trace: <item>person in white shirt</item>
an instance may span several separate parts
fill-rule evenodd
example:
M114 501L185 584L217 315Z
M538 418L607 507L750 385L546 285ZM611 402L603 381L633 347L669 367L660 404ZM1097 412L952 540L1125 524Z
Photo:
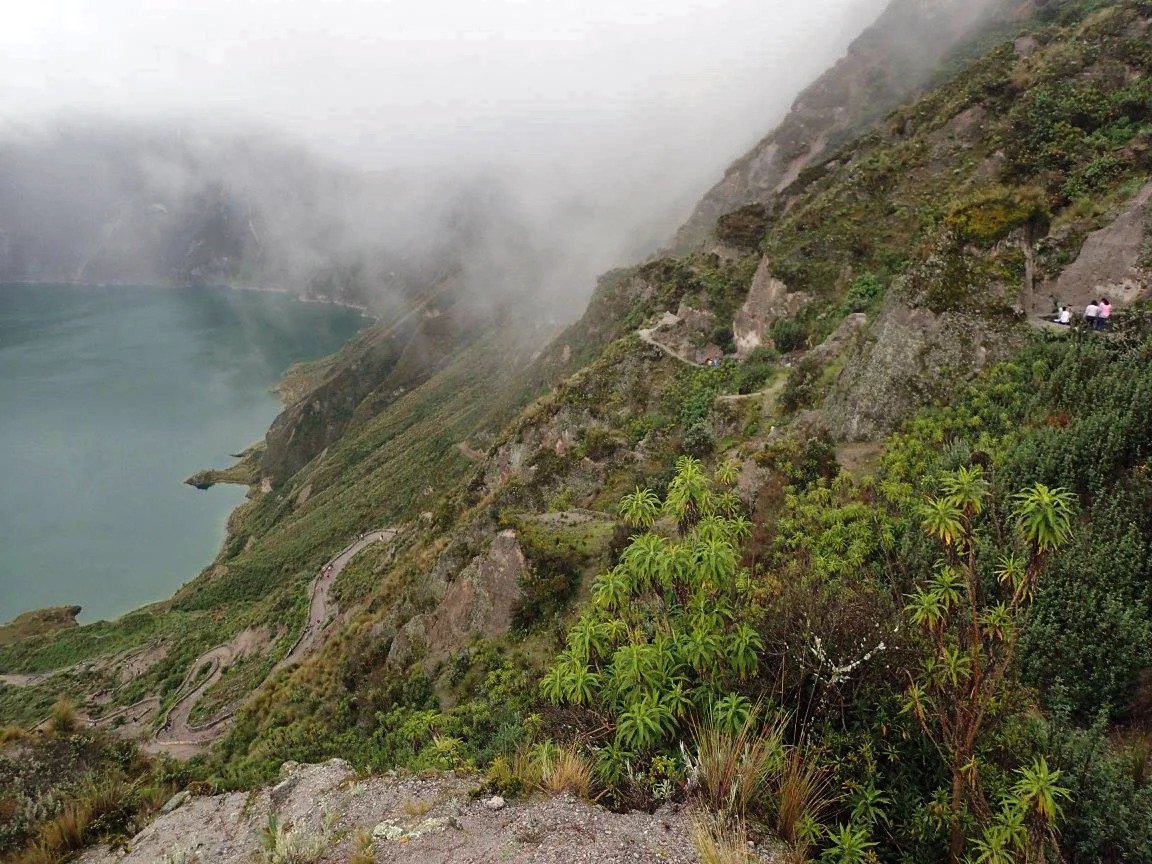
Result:
M1071 310L1067 304L1065 304L1060 307L1059 316L1055 319L1055 323L1066 326L1070 325L1071 319Z
M1096 320L1099 313L1099 308L1095 300L1092 300L1086 307L1084 313L1084 319L1086 324L1089 329L1094 329L1096 325Z

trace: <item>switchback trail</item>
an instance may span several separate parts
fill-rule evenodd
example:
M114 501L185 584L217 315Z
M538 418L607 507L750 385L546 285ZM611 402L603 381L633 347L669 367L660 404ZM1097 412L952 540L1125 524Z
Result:
M241 633L236 639L207 651L192 663L183 686L189 688L208 663L211 669L201 682L174 703L153 739L144 745L151 752L164 752L179 758L189 758L204 751L221 733L234 714L236 708L203 725L193 725L190 721L191 713L206 691L220 680L226 669L249 649ZM273 668L270 674L298 663L315 649L326 626L338 611L329 596L334 581L356 555L369 545L393 539L397 532L389 527L366 534L348 546L323 566L311 586L309 614L306 626L287 654Z

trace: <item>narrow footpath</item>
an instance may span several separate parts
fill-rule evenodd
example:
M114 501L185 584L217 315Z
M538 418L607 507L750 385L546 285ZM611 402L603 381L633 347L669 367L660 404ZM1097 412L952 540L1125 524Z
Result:
M144 744L144 750L155 753L163 752L178 758L186 759L201 753L223 733L239 706L205 724L193 725L190 720L193 709L206 692L220 680L226 670L248 648L241 638L209 650L196 659L190 667L181 689L191 687L207 664L211 668L203 680L173 704L160 728L152 739ZM303 631L287 654L273 668L270 675L300 662L318 647L325 629L339 611L329 595L336 579L354 557L368 546L378 542L391 541L398 532L388 527L367 534L352 543L325 564L311 584L308 622Z

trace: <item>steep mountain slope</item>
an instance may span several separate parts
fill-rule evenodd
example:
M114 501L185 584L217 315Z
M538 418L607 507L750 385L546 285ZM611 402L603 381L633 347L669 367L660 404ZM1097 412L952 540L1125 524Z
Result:
M677 236L676 249L688 250L707 240L718 217L750 203L768 203L797 177L804 168L820 161L846 141L857 135L893 108L925 89L930 81L946 76L941 60L957 52L951 63L958 64L965 55L972 55L987 33L1010 28L1029 15L1035 3L999 0L960 3L949 0L908 0L890 3L876 22L851 44L846 56L799 95L785 119L752 149L728 168L723 179L704 196Z
M748 205L715 218L716 245L606 274L582 318L557 336L533 308L467 311L429 294L303 377L310 385L270 430L247 503L236 512L218 561L170 601L109 623L0 642L0 669L27 674L80 665L0 691L5 716L31 723L63 689L90 694L88 714L107 718L156 694L139 724L147 732L197 683L203 653L245 637L262 645L204 691L198 720L225 719L203 775L239 787L272 778L282 760L317 761L337 755L370 767L458 768L493 763L494 782L548 736L592 749L618 806L652 806L687 783L690 724L779 704L792 764L833 780L841 798L811 806L814 837L792 836L797 849L843 849L853 831L884 860L940 861L962 842L995 843L994 795L1014 817L1021 773L1047 757L1076 786L1059 842L1068 861L1146 860L1151 822L1145 761L1105 739L1106 723L1144 721L1150 628L1147 469L1151 448L1146 301L1152 282L1147 206L1152 138L1152 6L1145 0L1064 2L1021 8L1012 41L992 40L1002 17L969 31L956 50L983 54L850 141L817 128L806 165ZM696 557L621 587L642 559L616 504L639 486L674 498L684 453L716 468L716 510L748 537L726 552L724 524L706 539L681 511L651 521L653 542ZM1036 628L995 676L1003 683L960 766L933 735L937 707L985 656L1032 622L1005 614L1030 602ZM957 589L956 573L981 566L983 592L1012 583L1014 556L1027 556L1028 590L1014 590L979 639L937 623L923 630L904 610L910 599ZM395 542L368 546L329 586L337 611L301 664L269 672L301 633L324 563L361 531L397 526ZM1016 541L1018 493L1036 483L1067 489L1078 511L1076 530L1045 545ZM1078 301L1104 287L1117 302L1115 334L1047 335L1045 294ZM681 621L674 617L685 571L733 576ZM960 482L974 501L937 540L923 531L925 500L943 508ZM1034 814L1024 830L1033 851L1054 852L1057 830ZM627 701L649 676L680 700L674 710L652 694ZM558 654L552 694L543 700L535 682Z

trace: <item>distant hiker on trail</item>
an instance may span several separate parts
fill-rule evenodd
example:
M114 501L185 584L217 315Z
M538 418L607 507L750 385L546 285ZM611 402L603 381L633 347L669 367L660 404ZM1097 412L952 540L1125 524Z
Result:
M1058 317L1055 319L1055 323L1066 326L1069 326L1071 322L1071 310L1067 304L1061 305Z
M1084 319L1086 324L1089 329L1095 329L1098 315L1099 315L1099 307L1094 299L1086 307L1084 313Z
M1099 330L1109 329L1112 307L1107 298L1101 298L1099 302L1098 314L1096 323Z

